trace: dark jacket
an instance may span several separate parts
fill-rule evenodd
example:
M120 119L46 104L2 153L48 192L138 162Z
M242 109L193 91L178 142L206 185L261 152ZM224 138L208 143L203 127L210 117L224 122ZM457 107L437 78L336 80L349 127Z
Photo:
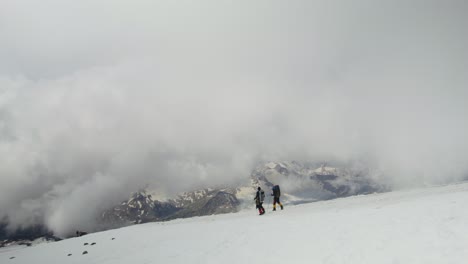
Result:
M276 185L272 188L273 194L272 194L275 198L279 198L281 194L280 189L278 185Z
M262 198L262 193L264 193L264 191L262 190L258 190L256 193L256 195L254 199L256 202L256 204L260 204L263 203Z

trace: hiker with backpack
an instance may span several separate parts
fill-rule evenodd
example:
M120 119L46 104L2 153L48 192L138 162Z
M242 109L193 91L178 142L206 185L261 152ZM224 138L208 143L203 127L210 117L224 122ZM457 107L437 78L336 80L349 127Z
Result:
M283 206L280 201L280 196L281 194L279 185L274 185L272 189L273 193L270 195L274 197L273 202L273 211L276 211L276 203L280 204L281 210L283 210Z
M263 215L265 212L265 210L262 205L264 201L265 195L264 191L259 187L258 187L255 198L254 199L256 202L256 207L259 211L259 215Z

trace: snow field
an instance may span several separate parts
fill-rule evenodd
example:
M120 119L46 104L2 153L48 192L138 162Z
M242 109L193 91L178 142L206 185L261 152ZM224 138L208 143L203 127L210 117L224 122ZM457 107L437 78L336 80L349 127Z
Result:
M176 220L168 222L150 223L97 233L53 243L39 245L32 247L0 252L0 263L98 263L102 264L137 263L292 263L426 263L468 263L468 183L454 185L363 196L358 196L294 206L285 205L285 210L271 211L272 207L265 215L259 217L254 209L243 211L239 213ZM84 244L96 242L93 246ZM81 255L86 250L89 254Z

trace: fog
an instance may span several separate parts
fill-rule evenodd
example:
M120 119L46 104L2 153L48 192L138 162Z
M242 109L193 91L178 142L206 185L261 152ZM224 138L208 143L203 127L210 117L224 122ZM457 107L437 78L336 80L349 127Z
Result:
M58 235L65 235L76 229L93 230L96 217L100 211L128 197L130 192L146 187L156 189L162 197L201 187L237 183L247 179L255 164L271 160L295 160L303 162L321 160L358 161L384 173L381 179L396 189L433 184L444 184L465 179L468 175L467 71L468 67L468 4L464 1L346 1L342 0L276 1L51 1L0 0L0 216L9 218L10 229L42 222Z

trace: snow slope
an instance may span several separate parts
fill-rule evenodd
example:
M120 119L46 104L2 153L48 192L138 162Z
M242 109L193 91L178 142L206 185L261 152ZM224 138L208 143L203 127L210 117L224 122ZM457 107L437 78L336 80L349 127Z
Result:
M271 207L265 216L257 216L254 210L243 211L239 213L183 219L165 222L143 224L27 248L4 251L0 253L0 263L98 263L102 264L135 263L280 263L441 263L468 263L468 183L457 185L345 198L294 206L286 206L284 211L271 212ZM83 245L95 241L96 245ZM89 254L81 255L86 250Z

